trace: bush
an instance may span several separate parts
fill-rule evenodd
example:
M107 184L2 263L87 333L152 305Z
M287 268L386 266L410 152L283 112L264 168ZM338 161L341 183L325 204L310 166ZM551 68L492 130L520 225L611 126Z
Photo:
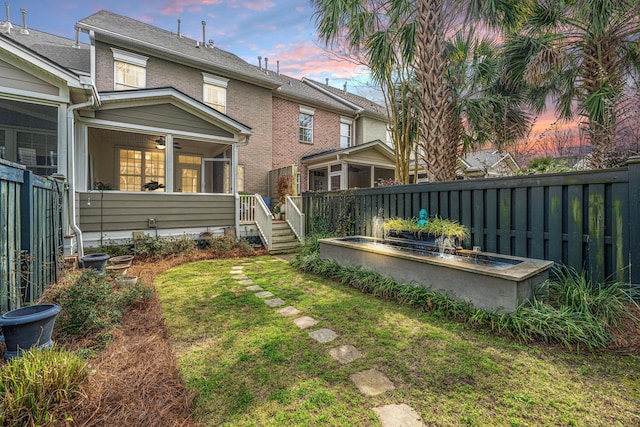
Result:
M134 246L135 254L145 257L156 258L163 257L169 255L188 254L196 249L196 242L191 235L186 234L181 236L160 237L156 237L145 235L134 240Z
M54 404L69 399L79 391L79 386L87 377L88 373L86 363L83 359L72 353L54 348L49 349L35 349L22 353L22 357L12 359L0 371L0 425L9 426L16 426L54 424L56 420L51 419L50 410Z
M99 348L110 339L110 329L119 322L125 310L137 302L148 298L153 294L150 289L139 283L131 287L121 286L106 276L102 276L96 271L92 269L86 269L68 286L62 287L51 297L62 309L56 320L56 333L63 337L76 336L92 337Z

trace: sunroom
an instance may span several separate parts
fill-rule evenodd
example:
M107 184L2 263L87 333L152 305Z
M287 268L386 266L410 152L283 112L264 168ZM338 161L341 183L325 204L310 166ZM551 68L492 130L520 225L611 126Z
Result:
M95 246L107 239L117 240L132 238L134 232L158 235L175 235L187 233L220 232L227 228L236 227L238 222L237 193L242 190L242 170L237 163L237 146L249 143L250 128L172 88L162 89L101 93L101 108L80 118L77 148L77 192L79 223L85 246Z

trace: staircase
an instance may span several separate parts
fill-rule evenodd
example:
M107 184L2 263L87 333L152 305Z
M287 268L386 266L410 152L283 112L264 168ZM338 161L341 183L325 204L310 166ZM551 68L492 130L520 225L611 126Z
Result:
M269 254L274 254L295 252L300 246L300 242L287 222L274 220L272 223L272 241L271 250L269 250Z

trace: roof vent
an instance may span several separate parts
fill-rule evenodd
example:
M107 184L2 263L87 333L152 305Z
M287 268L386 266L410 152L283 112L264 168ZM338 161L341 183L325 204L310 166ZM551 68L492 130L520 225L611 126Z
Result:
M276 67L276 72L279 76L280 73L279 68L280 68L280 64L278 59L276 62L277 68Z
M181 37L181 19L178 19L177 36L180 37Z
M343 87L344 94L345 93L347 93L347 83L345 80Z
M326 78L325 81L325 83L328 87L329 83L329 78Z
M75 36L75 42L74 47L76 48L80 48L79 38L80 28L77 26L75 26L75 31L76 35Z
M259 56L257 57L258 61L259 64L258 67L261 71L262 67L262 58L263 57Z
M209 48L213 48L214 46L214 41L213 39L209 39L208 42L208 46Z
M5 1L6 15L6 20L4 23L0 24L0 30L2 30L10 34L10 32L13 27L10 21L9 3Z
M22 15L23 26L19 33L27 35L29 34L29 32L27 28L26 17L27 12L26 9L22 8L21 7L20 11Z
M205 46L206 44L206 37L205 33L206 21L202 20L201 22L202 26L202 45Z

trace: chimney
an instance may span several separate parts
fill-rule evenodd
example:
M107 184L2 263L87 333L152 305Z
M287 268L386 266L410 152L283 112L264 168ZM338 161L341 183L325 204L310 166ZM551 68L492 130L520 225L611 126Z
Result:
M346 93L347 93L347 83L345 80L343 87L343 92Z
M329 78L326 78L325 81L325 83L328 87L329 83Z
M203 20L201 21L202 25L202 45L205 46L206 46L205 41L206 43L206 39L205 32L206 22Z
M76 26L75 29L75 34L76 32L75 38L75 42L74 47L79 48L80 48L79 40L79 36L80 30L78 26Z
M260 71L262 68L262 57L260 56L256 57L258 58L259 67Z
M26 17L27 12L26 9L22 8L21 7L20 11L22 15L23 27L20 31L21 34L29 35L29 32L27 28Z
M280 74L279 69L279 60L277 60L276 63L277 67L276 72L278 75Z
M264 58L265 66L264 68L266 72L267 70L268 72L268 58L266 57Z
M180 37L181 35L181 19L178 19L178 21L177 36Z

